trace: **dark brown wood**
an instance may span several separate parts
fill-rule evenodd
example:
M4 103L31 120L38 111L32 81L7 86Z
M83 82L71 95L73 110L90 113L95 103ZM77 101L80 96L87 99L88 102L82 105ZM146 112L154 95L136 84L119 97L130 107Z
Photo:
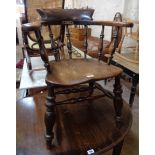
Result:
M58 44L56 44L56 43L53 36L52 28L51 27L53 26L48 25L49 34L51 41L51 51L53 51L54 55L56 61L60 59L59 48L58 49Z
M114 90L113 91L115 96L114 97L114 104L116 115L116 119L117 121L121 121L121 116L123 105L123 101L121 93L122 95L122 91L120 81L120 76L116 76L115 79Z
M128 77L132 79L132 83L130 95L129 100L129 104L131 108L133 104L133 103L136 90L136 87L138 83L139 79L139 64L137 64L132 62L126 61L128 60L123 58L125 57L121 57L117 56L117 54L115 54L115 56L113 60L112 59L112 64L119 67L123 69L123 71ZM125 54L125 56L127 55L127 57L131 57L129 56L133 54L132 53L128 53L128 54Z
M50 21L52 22L48 21L48 22L46 21L42 21L43 26L44 25L50 24L57 25L61 25L59 24L63 25L67 25L65 24L72 25L92 25L101 26L99 25L109 26L124 27L133 27L133 23L131 22L123 22L107 21L89 21L85 20L87 21L80 20L82 21L78 20L72 21L72 20L70 21Z
M130 107L132 107L134 99L134 97L136 93L136 89L139 79L139 75L137 74L133 74L132 81L132 85L130 94L129 103Z
M37 39L38 45L39 43L40 53L41 57L44 62L44 65L49 73L51 72L50 64L49 63L47 51L46 52L45 46L43 40L43 38L41 34L40 30L36 31L35 30L35 34Z
M132 25L131 23L127 23L111 21L91 21L92 9L76 9L37 9L40 15L42 20L41 22L42 26L48 26L51 40L51 48L54 52L54 54L56 59L49 62L47 52L44 45L44 40L42 36L42 33L38 27L34 26L32 28L28 27L30 30L34 29L39 46L41 57L44 63L47 70L47 75L45 80L47 84L48 89L48 93L46 105L45 119L46 133L46 142L49 149L54 137L52 130L55 123L55 118L56 116L54 108L61 105L68 104L72 104L81 102L86 101L91 101L103 97L107 96L114 99L114 105L116 116L116 121L120 122L122 111L123 102L122 101L121 94L122 92L120 82L120 76L122 72L122 69L106 63L105 62L92 59L87 59L88 41L88 34L87 30L89 25L98 25L102 27L100 43L101 47L100 49L99 60L101 59L101 55L103 48L104 26L113 26L117 27L113 31L113 44L112 51L110 59L111 60L115 51L118 46L118 31L120 27L124 26L131 27ZM82 25L85 29L84 40L84 58L76 59L72 59L72 45L70 35L70 26ZM66 26L66 43L69 55L69 59L64 59L58 58L59 46L60 43L53 40L54 37L52 31L51 26L55 25ZM81 89L68 89L68 88L73 86L77 87L81 84L89 84L89 87L85 90L89 93L83 96L73 97L59 101L55 101L56 96L55 95L59 96L60 94L53 91L57 88L62 88L68 90L63 94L71 93L80 92ZM98 88L101 90L102 94L96 95L92 95L95 87L94 85L96 81L109 79L107 78L115 78L114 93L114 97L106 92L102 88Z
M89 95L91 96L93 93L95 88L94 84L96 83L94 82L89 82Z
M113 148L113 154L111 155L120 155L121 153L122 148L124 140L122 141Z
M102 26L100 37L100 43L99 54L98 59L101 60L102 59L103 49L103 45L104 31L104 26Z
M86 59L88 48L88 26L87 25L83 26L85 27L85 32L84 37L85 35L84 46L84 58Z
M52 144L52 140L54 137L53 128L55 121L56 117L55 110L54 106L55 102L54 88L49 86L48 87L48 95L46 101L46 110L44 119L46 128L46 135L45 133L46 143L48 148L51 148Z
M92 20L92 16L94 12L94 9L60 9L62 10L58 9L37 9L37 11L41 17L41 20L52 24L54 22L70 21L85 20Z
M114 44L111 51L110 57L108 61L108 65L109 63L110 65L113 58L114 52L115 54L116 49L118 46L118 35L119 27L115 27L115 31L114 29L112 35L113 40L112 38L113 41L113 45Z
M67 59L54 63L56 62L51 61L50 64L51 69L52 67L52 73L48 74L46 78L47 83L49 84L53 84L59 86L70 86L79 84L98 80L102 80L116 76L120 74L121 74L122 70L112 65L109 65L104 62L96 60L88 59L72 59L68 60Z
M45 128L44 123L44 118L45 108L44 106L46 93L44 94L38 94L32 97L25 98L17 101L16 112L17 113L16 118L17 125L16 130L16 139L17 155L21 154L32 155L76 155L87 154L87 150L94 149L96 155L100 155L114 147L116 151L117 147L126 136L131 126L132 120L132 115L129 106L125 102L122 112L122 121L119 127L116 126L115 119L115 111L113 107L112 100L106 97L106 98L99 99L94 101L90 104L87 102L81 102L81 104L57 106L56 111L57 117L55 126L53 131L56 136L53 140L54 147L50 150L47 149L44 139L44 132ZM69 97L61 95L63 96L57 98L58 101L63 100ZM95 91L94 92L95 94L99 94Z

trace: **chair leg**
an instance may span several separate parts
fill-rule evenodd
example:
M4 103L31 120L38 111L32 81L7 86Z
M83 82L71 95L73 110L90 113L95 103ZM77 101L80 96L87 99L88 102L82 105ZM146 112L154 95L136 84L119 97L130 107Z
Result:
M130 95L129 102L130 107L132 107L134 100L134 98L136 93L136 89L139 79L139 75L134 75L132 79L132 84L131 91Z
M89 96L91 96L93 94L94 90L94 82L90 82L89 85L90 90L89 91Z
M121 117L121 115L123 104L122 95L122 91L120 81L120 76L116 76L118 77L115 77L115 81L114 88L113 93L114 91L114 105L116 116L116 121L120 121Z
M113 148L113 152L112 155L120 155L121 153L122 148L124 140L123 139L120 143Z
M52 140L54 137L53 129L56 117L55 108L54 106L55 102L54 88L50 86L48 86L48 95L46 101L46 110L44 119L45 123L46 131L45 137L47 146L49 148L51 148L52 144Z

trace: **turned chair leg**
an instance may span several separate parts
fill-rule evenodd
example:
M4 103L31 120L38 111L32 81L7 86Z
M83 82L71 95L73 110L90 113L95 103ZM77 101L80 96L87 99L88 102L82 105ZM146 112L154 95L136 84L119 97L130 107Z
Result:
M132 79L132 84L131 91L130 95L129 102L130 107L132 107L134 100L134 99L136 92L136 88L139 80L139 76L138 75L134 75Z
M115 81L114 88L113 93L114 91L114 105L116 116L116 121L120 121L121 117L122 110L123 104L122 95L122 91L120 81L120 76L116 76L118 77L115 77Z
M54 105L55 101L54 88L49 86L48 87L48 95L46 101L46 110L44 119L45 123L46 131L45 135L46 143L48 148L51 148L52 144L52 139L54 138L53 127L55 122L56 116Z

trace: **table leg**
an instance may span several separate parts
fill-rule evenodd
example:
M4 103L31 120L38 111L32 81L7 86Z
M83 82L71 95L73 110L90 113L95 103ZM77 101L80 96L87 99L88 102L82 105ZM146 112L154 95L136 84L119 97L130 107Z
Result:
M132 107L135 95L136 91L136 89L139 79L139 75L135 74L132 78L132 84L131 91L130 95L129 102L130 107Z
M120 155L121 153L122 148L124 140L124 138L120 143L113 148L113 152L112 155Z

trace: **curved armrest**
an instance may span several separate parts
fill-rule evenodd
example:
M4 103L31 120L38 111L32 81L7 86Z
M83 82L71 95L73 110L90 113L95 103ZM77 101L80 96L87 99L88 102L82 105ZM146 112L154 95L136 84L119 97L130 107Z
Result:
M22 31L35 31L40 29L41 25L41 23L37 21L37 22L30 23L22 24Z
M81 25L98 25L109 26L124 27L133 27L133 23L131 22L127 22L121 21L123 22L119 21L74 21L74 24Z

